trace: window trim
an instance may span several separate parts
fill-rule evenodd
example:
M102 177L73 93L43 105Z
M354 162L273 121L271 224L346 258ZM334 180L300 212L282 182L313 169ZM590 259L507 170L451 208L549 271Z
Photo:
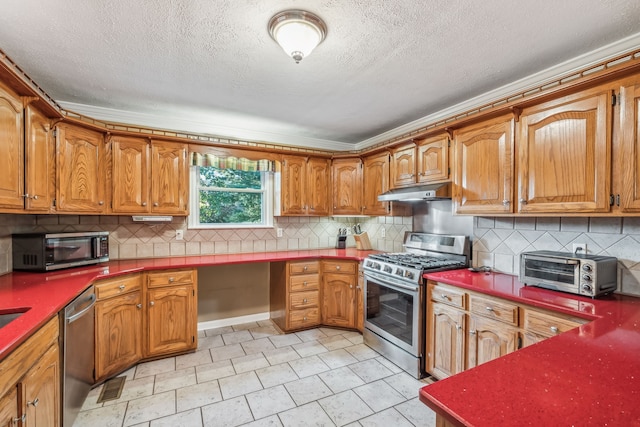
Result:
M263 183L263 196L262 223L258 224L243 224L239 223L227 224L201 224L200 220L199 201L200 181L198 173L200 166L191 165L189 169L190 178L189 195L190 212L187 219L187 227L190 229L274 229L274 196L276 193L274 186L274 172L261 172L261 179ZM237 189L241 192L257 192L254 190Z

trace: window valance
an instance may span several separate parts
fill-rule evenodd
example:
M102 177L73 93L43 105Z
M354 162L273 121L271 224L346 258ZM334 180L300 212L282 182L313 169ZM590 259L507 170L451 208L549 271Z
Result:
M226 156L217 154L207 153L192 152L190 165L201 166L212 166L221 169L229 169L245 171L249 171L272 172L276 170L275 161L270 159L249 159L241 157L231 156Z

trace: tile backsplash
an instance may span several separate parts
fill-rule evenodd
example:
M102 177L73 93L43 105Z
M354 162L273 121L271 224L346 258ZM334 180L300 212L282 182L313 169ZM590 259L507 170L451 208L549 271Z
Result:
M338 228L349 228L357 223L361 224L362 230L368 233L374 249L385 251L401 251L404 233L412 228L412 217L279 217L274 219L274 228L254 229L187 229L186 218L175 217L171 223L152 224L134 223L130 216L26 215L0 214L0 222L3 226L0 235L0 275L11 271L11 233L25 232L110 231L110 259L119 259L216 254L326 248L335 247ZM184 240L177 241L175 237L178 229L184 230ZM347 247L355 247L354 237L348 236ZM275 228L282 228L284 237L277 237Z
M473 266L489 266L495 271L517 275L519 271L519 254L526 251L547 250L572 252L574 243L586 243L588 254L614 256L618 258L618 292L640 296L640 218L630 217L596 217L588 218L528 217L524 218L502 217L475 217L474 221Z

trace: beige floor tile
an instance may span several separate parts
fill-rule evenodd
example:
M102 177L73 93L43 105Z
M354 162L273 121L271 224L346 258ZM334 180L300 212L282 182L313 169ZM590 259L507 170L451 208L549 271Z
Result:
M259 378L264 388L269 388L278 385L297 380L298 377L290 365L286 363L259 369L255 371Z
M349 390L320 400L318 402L327 414L336 425L342 426L373 414L373 412L353 391Z
M251 354L237 358L231 359L235 370L238 374L251 371L269 366L269 363L265 357L260 353L255 354Z
M376 360L374 359L369 359L349 366L350 369L367 383L375 381L389 376L393 374L390 370L385 367Z
M328 352L329 350L317 341L309 341L303 343L295 344L291 347L299 353L301 357L306 357Z
M176 390L176 408L179 413L190 409L197 408L221 401L223 400L218 381L214 381L216 380L188 386Z
M253 415L255 419L263 418L296 407L296 405L289 394L283 386L279 385L271 388L262 390L252 393L246 395L247 400L251 409Z
M174 415L150 421L150 427L202 427L202 418L200 408L196 408L188 411L178 413Z
M258 328L259 324L256 322L248 322L243 324L233 325L232 327L234 331L243 331L248 330L254 328Z
M286 334L284 335L278 335L269 337L269 338L275 347L278 348L300 343L302 342L296 334Z
M274 326L270 325L268 326L263 326L256 328L250 329L249 331L252 335L254 339L258 339L265 338L272 336L279 335L278 331Z
M205 426L216 426L233 427L254 421L250 408L244 396L240 396L235 398L205 406L201 408L203 421Z
M297 405L300 406L319 399L332 395L333 393L319 377L314 375L314 376L309 377L287 383L284 385L287 390Z
M296 335L304 342L311 341L315 341L321 338L324 338L328 336L319 329L309 329L311 330L300 331L302 332L297 332Z
M340 367L348 365L359 362L349 353L343 349L339 349L326 353L322 353L317 356L324 361L331 369L339 368Z
M263 388L257 376L254 371L236 375L220 379L219 383L222 394L225 400L260 390Z
M436 414L416 397L415 398L394 407L399 412L413 424L416 426L427 427L436 427Z
M230 360L224 360L220 361L214 362L212 364L206 365L196 366L196 372L197 382L202 383L230 376L237 374L236 373Z
M183 355L179 356L176 356L176 370L192 367L200 365L210 364L212 362L211 355L210 351L207 349L196 351L196 352Z
M273 350L267 350L262 353L267 359L271 365L275 365L298 359L301 357L290 345L285 347L277 348Z
M235 344L216 348L209 349L213 362L230 359L246 355L241 345L239 344Z
M131 426L143 422L171 415L175 413L175 393L173 390L162 393L129 401L127 408L123 426Z
M135 379L159 374L174 371L175 369L175 357L169 357L169 358L157 360L140 364L136 366Z
M278 415L273 415L250 423L244 424L243 427L282 427L282 424L279 419Z
M256 339L241 343L241 347L242 346L246 354L253 354L275 349L275 347L269 339L265 337L266 338Z
M234 332L234 330L232 326L226 326L224 327L215 328L209 329L204 331L206 336L210 337Z
M329 388L335 393L339 393L366 384L363 380L347 367L340 368L325 372L318 375Z
M399 412L392 408L382 411L370 416L359 421L360 425L364 427L378 427L382 426L405 427L413 427L413 424L403 417Z
M194 366L177 371L156 375L154 390L154 394L156 394L195 384L197 383Z
M346 347L345 350L352 354L357 360L363 361L381 356L377 352L364 344L359 344L350 347Z
M384 381L400 393L407 399L415 398L418 394L420 389L426 385L426 384L414 378L406 373L404 372L385 378Z
M74 423L74 427L121 427L127 408L127 402L123 402L116 405L98 408L80 412L77 417Z
M301 359L295 360L288 362L293 369L300 378L318 374L329 370L329 367L317 356L311 356Z
M279 415L284 427L322 427L333 426L335 425L320 405L316 401L281 413Z
M334 336L329 336L325 338L321 338L317 340L317 341L330 351L347 347L353 346L353 343L341 335L332 335Z
M227 346L253 340L253 336L251 334L248 330L243 330L234 332L221 335L224 342Z
M405 401L407 399L382 380L379 380L353 389L353 390L370 408L376 412L379 412L392 407Z

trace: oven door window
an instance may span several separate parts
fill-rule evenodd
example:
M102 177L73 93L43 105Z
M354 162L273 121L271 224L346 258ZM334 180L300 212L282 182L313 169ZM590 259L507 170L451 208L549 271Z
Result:
M554 262L526 259L525 262L525 276L555 282L563 283L573 285L578 274L576 265L555 263Z
M366 319L367 327L385 338L408 351L413 351L417 348L418 308L418 292L412 292L381 284L367 279L366 288Z

